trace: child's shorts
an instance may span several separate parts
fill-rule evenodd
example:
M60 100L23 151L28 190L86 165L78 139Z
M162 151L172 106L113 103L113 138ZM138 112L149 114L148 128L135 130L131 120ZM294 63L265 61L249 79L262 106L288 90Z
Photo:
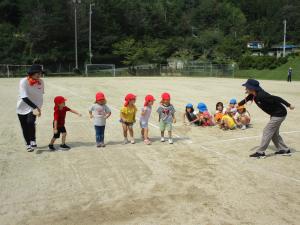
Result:
M148 128L148 121L140 121L140 127L143 129Z
M58 132L55 134L54 134L53 138L57 139L60 138L60 134L62 133L66 133L66 129L64 126L62 127L57 128Z
M168 131L172 131L172 123L167 123L161 120L159 126L160 124L160 130L163 131L167 130Z
M129 127L132 128L134 124L133 122L126 122L122 120L119 121L123 124L124 124Z

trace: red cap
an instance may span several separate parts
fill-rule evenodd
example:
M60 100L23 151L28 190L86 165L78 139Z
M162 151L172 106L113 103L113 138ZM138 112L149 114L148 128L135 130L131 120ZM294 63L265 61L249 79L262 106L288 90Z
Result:
M128 102L136 99L136 96L134 94L130 93L126 95L125 100L125 104L124 105L126 106L130 103Z
M67 99L66 99L62 96L57 96L54 98L54 102L56 105L64 103Z
M165 94L164 92L161 96L162 100L170 100L171 96L170 98L170 94L165 92Z
M106 99L104 93L100 92L97 92L95 97L96 99L96 101L101 101Z
M147 106L149 102L154 101L155 101L155 99L152 95L148 95L145 97L145 101L144 106Z

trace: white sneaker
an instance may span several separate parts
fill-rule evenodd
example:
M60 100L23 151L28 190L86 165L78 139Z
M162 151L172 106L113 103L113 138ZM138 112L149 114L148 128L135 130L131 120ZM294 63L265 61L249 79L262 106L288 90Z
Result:
M247 128L246 125L244 125L240 128L243 130L245 130Z
M35 148L36 146L37 148L37 145L35 141L31 141L30 143L31 147Z
M165 142L165 138L163 137L161 137L161 142Z
M173 144L173 139L171 138L169 138L168 142L170 143L168 144Z
M131 144L135 144L135 140L133 138L131 141Z
M27 152L33 152L34 151L34 147L33 149L31 145L27 145Z

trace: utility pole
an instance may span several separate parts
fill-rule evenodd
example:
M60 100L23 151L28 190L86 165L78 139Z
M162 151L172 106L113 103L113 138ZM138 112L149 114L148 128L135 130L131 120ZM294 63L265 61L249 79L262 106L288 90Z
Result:
M285 20L283 21L284 27L284 32L283 47L283 57L287 56L286 55L286 27L287 21Z
M92 64L92 56L93 58L92 49L92 42L91 38L92 34L92 7L96 5L94 3L90 3L89 19L89 56L90 60L89 63Z
M75 69L78 70L78 50L77 41L78 43L77 38L77 5L81 3L81 0L73 0L74 6L74 12L75 28Z

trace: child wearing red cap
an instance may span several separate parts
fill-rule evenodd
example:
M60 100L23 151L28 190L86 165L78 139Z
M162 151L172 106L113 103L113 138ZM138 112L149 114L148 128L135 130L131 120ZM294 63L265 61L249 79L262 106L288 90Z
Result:
M97 93L95 99L96 97L95 103L91 106L89 110L89 114L91 119L93 118L94 120L94 124L96 135L96 143L97 147L105 147L104 140L104 136L106 121L106 119L110 117L111 116L111 112L110 108L106 105L107 102L104 93L100 92L99 92Z
M135 105L136 97L134 94L127 94L125 98L125 102L123 107L121 108L120 113L120 121L122 124L124 139L124 144L125 144L129 143L127 135L128 132L128 130L131 138L131 144L135 144L133 129L133 125L136 121L136 115L137 109Z
M173 105L170 102L170 94L168 93L163 93L161 97L162 98L161 103L158 109L157 110L158 115L159 113L159 118L161 134L161 142L163 142L165 141L164 134L165 130L167 129L169 137L169 144L173 144L172 135L172 123L176 123L175 113L175 109Z
M148 122L152 111L152 107L154 103L155 100L153 96L151 95L147 95L145 98L145 102L141 112L140 121L141 133L144 140L144 142L146 145L150 145L151 143L151 142L148 135L149 131L148 126Z
M65 144L67 132L66 133L65 122L66 112L70 111L71 112L78 115L79 116L81 116L81 114L76 111L71 109L66 106L65 105L65 101L68 99L66 99L62 96L56 96L54 100L55 105L54 110L54 114L53 129L54 135L50 142L49 146L49 150L53 151L57 149L54 148L54 142L59 138L61 133L62 133L62 144L59 146L63 149L70 149L70 147L69 146Z

